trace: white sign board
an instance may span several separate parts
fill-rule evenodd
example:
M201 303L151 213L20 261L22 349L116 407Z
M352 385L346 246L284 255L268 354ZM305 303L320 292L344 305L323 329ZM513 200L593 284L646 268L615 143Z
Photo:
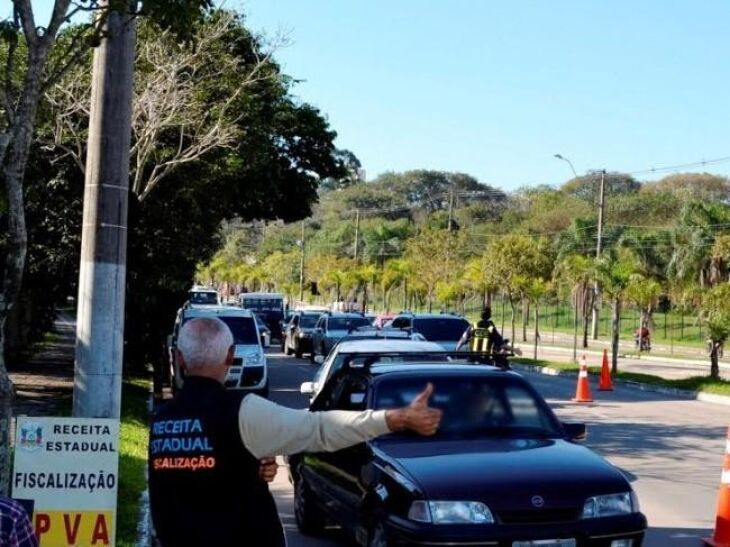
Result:
M34 500L33 522L41 547L96 546L114 546L118 475L119 421L111 419L66 418L45 417L41 418L22 417L17 419L14 468L11 488L15 499Z

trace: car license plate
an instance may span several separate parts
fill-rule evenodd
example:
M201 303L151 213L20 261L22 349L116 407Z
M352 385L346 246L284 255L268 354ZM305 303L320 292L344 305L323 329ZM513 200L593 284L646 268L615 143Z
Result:
M568 539L558 539L538 540L516 541L512 542L512 547L576 547L576 540L572 538Z

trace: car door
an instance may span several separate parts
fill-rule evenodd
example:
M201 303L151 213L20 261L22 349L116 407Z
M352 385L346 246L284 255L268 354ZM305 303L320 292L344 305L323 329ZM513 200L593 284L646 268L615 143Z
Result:
M341 525L353 531L357 525L360 505L365 493L360 484L361 468L369 461L370 452L365 442L351 447L331 453L306 454L305 458L311 481L314 490L328 509L329 516L337 521ZM356 411L365 409L368 383L367 378L358 373L348 370L336 373L315 402L311 410L337 410Z

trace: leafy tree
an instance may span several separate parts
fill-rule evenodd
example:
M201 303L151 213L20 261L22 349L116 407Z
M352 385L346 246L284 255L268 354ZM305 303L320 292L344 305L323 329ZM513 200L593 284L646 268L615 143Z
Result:
M533 359L537 361L537 350L540 337L539 332L539 308L540 302L548 292L550 289L550 283L539 277L530 280L526 283L523 290L526 297L533 305L534 315L534 334Z
M561 191L592 203L597 203L599 191L601 171L594 171L585 175L574 178L570 180L561 187ZM604 187L605 195L614 196L622 194L632 194L638 192L642 185L630 175L616 172L607 172L604 176Z
M635 304L639 310L640 314L640 328L646 325L648 328L653 326L653 322L652 315L659 298L663 293L663 288L656 280L645 277L639 274L635 274L631 279L626 289L625 293L627 299ZM641 344L639 344L639 351L641 351Z
M574 336L573 345L574 361L576 357L579 321L579 316L583 316L584 326L587 319L586 309L588 308L589 295L592 291L592 283L595 278L593 259L579 254L564 256L556 265L553 274L554 283L569 287L574 313Z
M730 198L730 181L727 177L706 173L679 173L666 176L658 181L644 184L642 191L649 193L669 193L683 200L699 200L728 202Z

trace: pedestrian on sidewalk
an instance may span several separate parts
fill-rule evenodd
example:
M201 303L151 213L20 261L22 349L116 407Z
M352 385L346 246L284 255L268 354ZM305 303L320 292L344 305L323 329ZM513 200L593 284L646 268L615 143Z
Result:
M234 356L233 336L227 326L219 318L195 318L182 326L177 343L177 357L186 374L184 387L174 400L155 413L151 425L149 452L149 484L152 519L159 540L164 547L215 545L219 547L239 545L275 547L285 546L284 533L273 498L266 483L275 473L275 467L262 464L261 459L309 451L336 451L394 431L411 430L423 435L434 435L440 423L441 412L427 406L433 388L430 384L409 406L394 410L352 412L340 411L318 412L289 409L252 394L242 394L224 389L224 381Z
M0 496L0 546L5 547L38 547L38 542L33 529L29 516L23 507L16 501L10 498L4 496Z

